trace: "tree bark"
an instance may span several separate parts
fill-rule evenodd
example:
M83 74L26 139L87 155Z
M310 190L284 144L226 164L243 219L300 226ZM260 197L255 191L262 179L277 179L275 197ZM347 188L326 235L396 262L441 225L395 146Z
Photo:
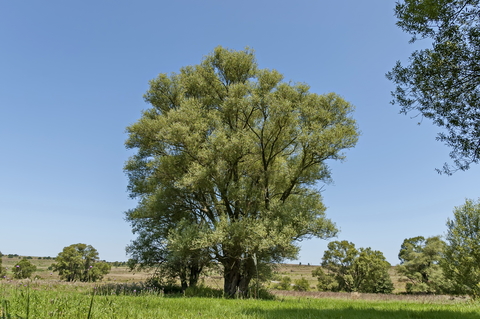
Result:
M252 258L243 259L245 258L228 258L223 262L224 270L224 292L226 296L231 298L237 295L241 297L247 297L248 293L248 288L253 275L253 260L249 260Z

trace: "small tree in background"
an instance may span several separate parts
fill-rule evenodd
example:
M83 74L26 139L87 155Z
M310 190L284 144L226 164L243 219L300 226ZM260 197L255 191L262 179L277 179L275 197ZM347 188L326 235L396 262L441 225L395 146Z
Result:
M346 241L333 241L328 244L328 248L324 253L323 260L321 265L334 279L337 283L336 287L331 291L355 291L353 281L350 272L354 261L358 254L358 251L353 243Z
M477 202L467 199L464 205L454 208L454 220L447 219L447 226L448 228L446 238L447 243L444 253L444 260L441 264L446 278L452 280L454 285L454 292L460 294L467 294L475 298L480 297L480 198Z
M354 261L352 269L352 273L355 284L359 292L372 293L391 293L394 289L394 287L389 274L388 271L391 266L386 260L382 252L373 250L370 247L366 248L360 248L358 257Z
M98 261L98 251L90 245L78 243L80 244L75 244L65 247L61 253L55 258L56 263L52 264L53 271L57 271L59 274L61 279L68 281L80 281L85 282L92 281L94 282L103 279L104 276L110 272L111 266L107 263Z
M21 279L30 278L33 273L37 270L37 267L31 263L31 262L26 259L23 259L16 263L12 270L13 274L13 277L17 279Z
M326 271L319 267L312 272L312 275L317 278L319 282L317 286L320 290L342 291L351 292L355 291L367 293L391 293L394 288L388 273L390 265L380 251L375 251L370 248L364 248L356 249L353 243L346 241L334 241L328 244L328 249L324 254L322 266Z
M407 277L409 281L406 285L406 289L407 293L440 293L448 291L448 282L444 277L440 265L445 247L445 242L441 240L440 236L430 237L426 239L421 236L405 239L402 244L399 254L400 264L396 269L399 274Z

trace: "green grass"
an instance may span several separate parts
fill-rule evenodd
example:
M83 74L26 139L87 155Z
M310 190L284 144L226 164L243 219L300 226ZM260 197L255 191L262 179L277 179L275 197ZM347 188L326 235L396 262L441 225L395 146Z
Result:
M430 303L423 303L407 301L388 301L288 298L273 300L232 300L217 298L191 298L179 296L171 297L156 294L151 292L129 291L116 295L95 295L92 302L92 286L83 284L43 283L33 282L26 286L20 282L0 282L0 318L28 318L40 319L47 318L91 319L162 318L290 318L300 319L305 318L432 318L438 319L467 318L480 318L480 304L472 302Z

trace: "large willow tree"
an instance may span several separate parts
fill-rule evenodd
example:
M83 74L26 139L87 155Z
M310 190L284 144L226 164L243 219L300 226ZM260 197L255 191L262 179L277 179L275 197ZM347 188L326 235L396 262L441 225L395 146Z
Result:
M274 70L258 69L252 50L235 51L217 47L201 64L182 68L178 74L161 74L150 82L150 88L144 97L153 106L145 111L139 121L127 128L129 135L126 146L137 151L126 164L125 170L129 178L130 196L139 200L138 206L127 213L127 219L139 237L128 249L138 262L168 262L171 258L185 260L184 267L190 267L191 274L199 271L207 258L223 265L225 294L232 296L236 293L246 294L250 282L260 267L289 258L295 258L299 250L296 242L309 237L330 238L338 232L335 225L325 217L325 209L318 188L318 183L330 181L330 172L325 161L344 159L343 150L354 147L358 136L356 124L351 115L354 107L336 94L317 95L309 92L309 85L285 83L281 74Z

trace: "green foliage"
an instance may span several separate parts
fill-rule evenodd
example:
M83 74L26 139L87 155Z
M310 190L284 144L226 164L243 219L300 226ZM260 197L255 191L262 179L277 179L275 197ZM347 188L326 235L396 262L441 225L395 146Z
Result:
M406 285L406 289L407 293L437 293L448 292L449 288L449 282L444 278L440 263L443 257L443 253L445 248L445 244L439 236L430 237L426 239L421 236L417 237L405 239L401 247L399 254L400 264L396 269L399 274L407 277L409 281Z
M296 279L294 282L293 290L298 291L309 291L310 289L309 283L307 279L302 276L300 279Z
M273 285L273 289L282 290L291 290L292 286L292 281L290 277L288 276L282 276L279 281L281 281L280 282Z
M30 278L33 273L37 270L37 269L38 268L25 258L16 263L12 269L13 275L13 277L17 279L21 279Z
M154 275L149 277L145 282L145 285L157 291L160 291L166 294L172 294L181 293L186 290L181 288L173 278L169 277L165 277L160 274L162 273L155 273Z
M111 265L105 262L98 261L98 253L96 249L89 245L79 243L64 247L63 251L59 253L55 260L56 262L52 264L52 269L59 273L61 279L68 281L80 281L85 282L92 281L94 282L102 279L105 275L109 273L111 269Z
M312 276L317 278L318 279L317 288L319 291L339 291L339 284L335 277L335 275L331 273L326 273L321 266L312 271Z
M467 170L472 163L478 163L480 159L480 128L478 121L480 114L480 70L478 66L480 62L480 9L479 0L455 0L445 1L431 0L425 1L405 0L396 4L395 14L398 19L397 25L405 31L413 35L412 42L419 38L427 38L431 40L432 48L416 51L410 56L410 64L404 68L399 61L386 76L398 86L392 94L395 102L401 106L401 112L405 114L410 111L432 120L434 124L444 128L446 132L439 133L437 139L452 148L450 155L454 162L453 168L446 164L440 172L450 174L456 170Z
M201 272L211 264L211 258L208 252L204 249L196 249L191 247L192 242L198 237L198 230L195 225L188 224L182 221L177 224L177 228L168 230L168 233L152 232L149 228L140 230L138 238L127 247L127 252L132 258L129 259L128 264L131 270L135 269L154 268L156 272L164 278L179 279L183 290L189 287L195 286L198 282ZM143 219L139 223L150 223L151 221ZM153 238L158 236L166 236L159 238Z
M161 74L150 82L150 88L144 97L153 106L144 112L140 120L126 129L129 134L126 147L138 151L124 166L128 176L130 196L139 200L138 206L125 214L138 237L127 249L133 260L142 265L166 264L179 273L196 276L206 263L213 261L223 265L226 295L232 296L239 291L245 294L258 269L297 255L296 241L311 237L328 238L336 234L337 228L325 215L325 208L317 188L318 182L330 182L330 172L326 164L327 159L340 160L345 157L342 151L354 146L358 136L356 124L351 116L353 106L335 94L318 95L310 92L307 84L293 84L282 82L283 76L275 70L258 69L252 50L235 51L217 47L201 64L182 68L179 74ZM178 259L188 264L177 264Z
M0 279L4 279L6 274L6 270L2 265L2 257L3 255L0 251Z
M394 288L388 273L390 265L380 251L375 251L370 248L360 248L358 251L353 243L346 241L333 241L328 244L328 250L325 251L322 262L322 268L318 267L311 274L318 279L317 288L322 291L337 291L375 293L391 293Z
M322 259L322 266L331 274L335 277L335 281L338 283L337 287L338 291L355 291L353 280L353 278L350 273L353 266L354 261L358 255L358 250L356 249L354 244L346 241L334 241L329 243Z
M454 283L454 292L461 294L467 294L475 298L480 297L480 199L476 201L467 199L464 205L454 208L454 220L447 219L447 232L446 239L447 245L444 252L444 262L441 263L445 276Z
M365 249L361 248L358 256L354 261L352 269L353 270L352 274L357 291L369 293L390 293L395 289L388 273L388 271L391 266L386 260L382 252L372 250L370 247Z

